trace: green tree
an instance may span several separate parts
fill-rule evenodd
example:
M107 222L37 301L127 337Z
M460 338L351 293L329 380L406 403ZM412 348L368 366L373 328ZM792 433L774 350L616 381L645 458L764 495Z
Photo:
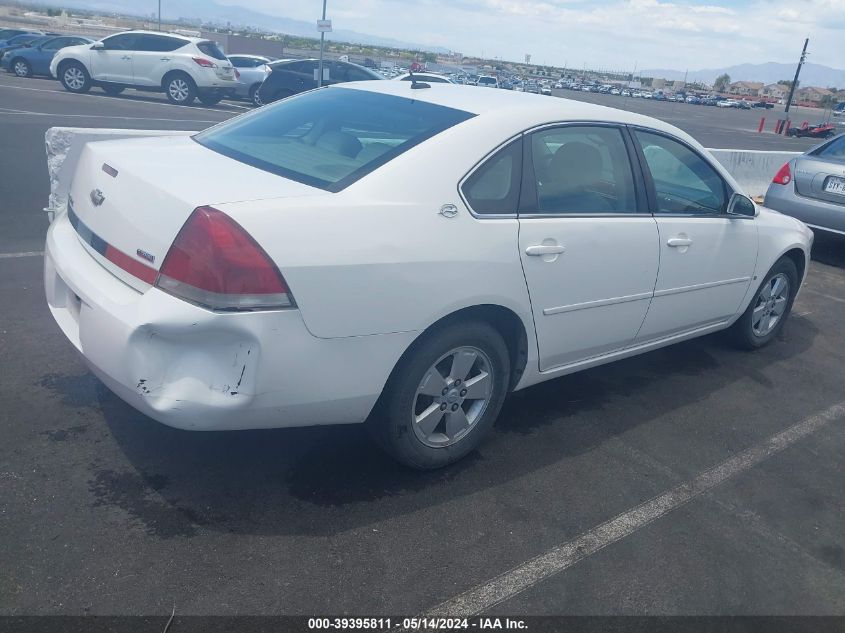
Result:
M726 91L731 82L731 78L727 73L723 73L716 78L714 82L714 89L719 92L723 92Z
M837 102L837 100L835 96L831 94L822 96L819 102L819 105L824 108L831 108L835 106Z

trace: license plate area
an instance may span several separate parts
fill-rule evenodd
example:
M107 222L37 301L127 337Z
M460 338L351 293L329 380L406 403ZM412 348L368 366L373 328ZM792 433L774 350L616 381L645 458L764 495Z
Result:
M833 177L829 177L825 183L824 190L827 193L831 193L839 195L845 196L845 178Z

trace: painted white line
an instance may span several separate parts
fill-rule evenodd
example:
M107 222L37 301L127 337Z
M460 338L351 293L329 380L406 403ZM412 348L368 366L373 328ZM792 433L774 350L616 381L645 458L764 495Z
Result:
M425 613L423 617L450 616L469 616L481 613L550 577L563 571L604 548L626 537L735 476L748 470L832 422L845 417L845 400L822 412L798 422L789 428L705 471L693 479L635 507L586 532L573 540L562 544L514 568L487 582L444 602Z
M206 108L198 106L186 106L173 104L164 102L141 100L128 99L104 95L77 93L71 93L65 90L36 88L0 84L0 88L40 92L46 92L65 95L75 98L80 97L86 97L101 100L112 100L117 102L145 104L175 108L181 108L190 111L209 111L224 114L233 112L212 108Z
M175 122L188 124L199 123L220 123L220 121L212 120L181 119L127 116L98 115L96 114L75 114L51 113L24 111L3 111L4 114L13 115L54 117L65 118L85 118L110 119L136 121L156 121Z
M44 251L31 251L29 252L7 253L0 253L0 259L22 258L27 257L40 257L44 255Z
M814 290L808 288L806 291L807 292L841 303L845 303L845 299L824 293Z

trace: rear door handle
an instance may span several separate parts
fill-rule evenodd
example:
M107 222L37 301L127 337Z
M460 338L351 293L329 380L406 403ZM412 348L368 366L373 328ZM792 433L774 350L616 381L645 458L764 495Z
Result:
M692 244L692 240L688 238L674 237L676 238L671 238L667 240L667 245L670 247L679 247L688 246Z
M565 247L560 245L534 245L526 248L525 251L526 255L531 256L554 255L563 253L565 251Z
M131 56L125 55L120 58L123 60L131 60L132 58Z
M167 57L163 57L159 60L162 61L166 62L171 61L171 58Z

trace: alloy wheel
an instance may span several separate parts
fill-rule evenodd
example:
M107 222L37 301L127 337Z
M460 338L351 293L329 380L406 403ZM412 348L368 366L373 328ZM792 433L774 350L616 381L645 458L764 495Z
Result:
M85 85L85 77L83 71L79 68L75 66L72 66L65 71L64 75L64 79L67 86L74 90L79 90Z
M168 90L170 95L174 101L181 102L186 101L190 93L190 89L186 81L180 78L172 79L168 86Z
M427 446L437 448L451 445L459 441L472 430L483 415L491 399L494 382L492 362L485 352L476 347L466 346L454 349L443 355L432 365L422 378L414 396L411 423L417 439Z
M790 293L789 278L783 273L779 273L766 282L761 289L756 300L751 319L752 331L758 337L764 337L773 331L781 319L789 300Z
M26 63L22 61L17 61L14 66L14 73L19 77L27 77L29 73L29 70Z

